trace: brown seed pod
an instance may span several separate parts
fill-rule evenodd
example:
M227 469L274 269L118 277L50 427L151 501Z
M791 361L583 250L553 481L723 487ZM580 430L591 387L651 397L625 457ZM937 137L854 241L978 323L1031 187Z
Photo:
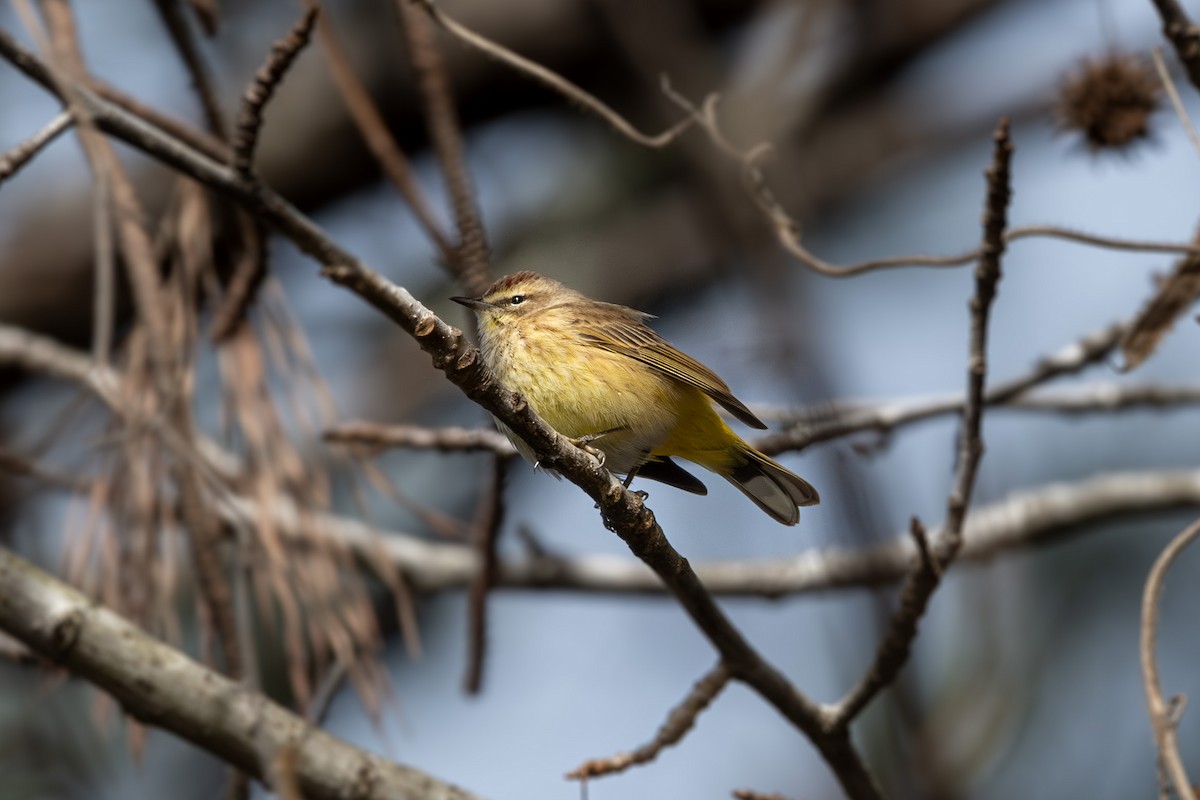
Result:
M1085 58L1064 81L1058 97L1057 115L1061 129L1080 132L1092 152L1107 149L1122 150L1150 136L1149 119L1159 106L1164 91L1153 68L1145 58L1135 54L1114 52L1099 59Z

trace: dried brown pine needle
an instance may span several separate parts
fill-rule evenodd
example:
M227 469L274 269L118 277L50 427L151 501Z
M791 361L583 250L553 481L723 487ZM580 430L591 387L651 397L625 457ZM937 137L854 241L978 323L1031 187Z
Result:
M1175 323L1200 297L1200 257L1186 257L1177 261L1169 275L1164 278L1139 313L1120 344L1124 359L1123 371L1134 370L1155 352ZM1193 241L1200 241L1199 231Z
M1085 58L1065 80L1059 93L1057 115L1062 130L1079 132L1093 153L1103 150L1123 150L1150 136L1150 117L1161 105L1163 89L1151 63L1138 54L1114 52L1099 59Z

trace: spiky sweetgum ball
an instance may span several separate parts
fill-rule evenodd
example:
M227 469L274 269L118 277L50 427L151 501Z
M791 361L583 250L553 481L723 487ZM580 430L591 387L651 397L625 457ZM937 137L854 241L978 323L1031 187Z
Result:
M1150 117L1160 106L1163 88L1152 66L1143 58L1135 54L1115 53L1099 59L1085 58L1065 80L1059 94L1057 114L1061 129L1079 132L1092 150L1123 150L1150 135Z

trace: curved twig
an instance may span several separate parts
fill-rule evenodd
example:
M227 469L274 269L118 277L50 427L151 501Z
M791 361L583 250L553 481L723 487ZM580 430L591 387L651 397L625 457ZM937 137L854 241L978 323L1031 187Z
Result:
M672 711L651 740L632 751L601 759L589 759L567 775L567 779L585 781L590 778L618 773L633 766L650 762L664 749L678 743L694 725L697 718L716 698L732 677L723 663L719 663L693 685L687 696Z
M1178 721L1183 708L1183 700L1179 695L1165 701L1162 691L1156 656L1157 629L1160 605L1166 574L1176 557L1190 544L1200 536L1200 520L1197 520L1173 539L1157 558L1148 576L1143 595L1141 618L1140 657L1147 705L1156 745L1165 775L1180 800L1194 800L1197 796L1186 773L1176 738Z
M610 124L617 132L638 144L655 149L667 146L694 123L690 117L682 120L663 132L655 135L642 133L605 103L560 75L476 33L442 12L432 0L410 0L419 4L439 26L463 42L508 65L527 76L540 82L574 102L578 103Z
M770 143L761 143L743 151L725 137L716 119L717 94L709 95L699 108L672 88L666 76L662 77L662 89L667 98L686 112L687 116L673 127L655 137L643 134L613 109L560 75L471 30L443 12L433 0L409 0L420 4L439 26L465 43L499 60L530 78L538 81L604 119L619 133L638 144L652 148L661 148L671 143L693 123L702 128L716 148L730 159L740 164L749 195L771 224L778 240L785 250L807 267L829 277L851 277L882 269L909 267L953 268L972 263L982 255L979 248L953 255L916 255L870 260L847 265L836 265L818 258L801 243L799 225L783 208L768 188L760 166L772 149ZM1195 245L1108 237L1055 226L1038 225L1013 228L1005 233L1005 242L1032 237L1057 238L1098 247L1131 251L1200 254L1200 248Z

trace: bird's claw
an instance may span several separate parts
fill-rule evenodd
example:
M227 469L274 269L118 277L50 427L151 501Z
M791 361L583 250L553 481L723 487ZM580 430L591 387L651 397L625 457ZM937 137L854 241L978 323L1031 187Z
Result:
M569 440L574 445L597 460L598 464L603 467L606 461L606 454L601 450L591 445L590 442L599 437L590 435Z

